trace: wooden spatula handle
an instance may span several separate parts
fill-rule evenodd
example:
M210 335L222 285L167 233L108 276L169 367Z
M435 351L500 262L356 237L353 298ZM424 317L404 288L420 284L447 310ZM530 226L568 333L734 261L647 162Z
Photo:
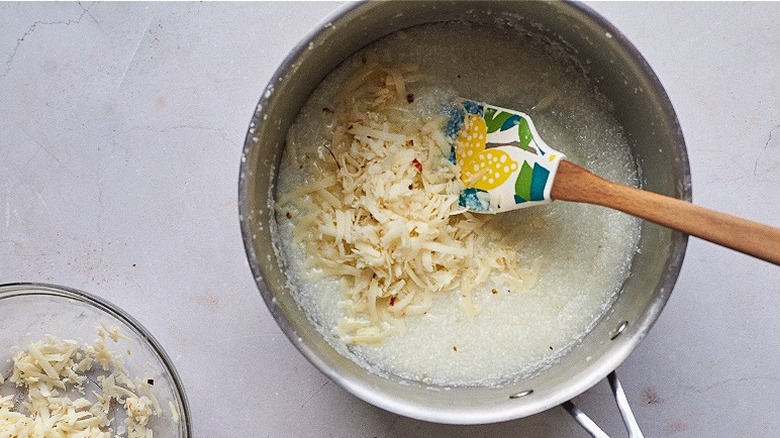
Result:
M712 242L770 262L780 266L780 229L775 228L697 206L685 201L610 182L570 162L563 160L559 165L551 191L552 199L589 203L609 207Z

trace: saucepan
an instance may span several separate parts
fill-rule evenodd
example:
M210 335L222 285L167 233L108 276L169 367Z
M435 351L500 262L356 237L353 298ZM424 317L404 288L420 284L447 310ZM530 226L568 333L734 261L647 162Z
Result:
M304 356L328 377L354 395L382 409L417 419L448 424L476 424L498 422L528 416L562 404L576 415L577 409L569 401L609 375L616 392L620 386L612 372L623 362L651 328L671 294L684 258L687 236L647 222L642 223L638 251L634 254L629 274L611 308L577 346L553 366L524 380L488 387L468 386L439 390L418 382L402 381L370 372L335 350L311 324L287 288L284 265L274 248L273 237L277 226L274 214L275 180L288 129L308 96L335 66L366 45L396 31L425 23L459 20L490 24L500 20L517 31L519 37L532 33L563 55L576 59L592 82L611 102L640 172L640 185L643 189L691 201L690 171L683 137L672 106L656 75L634 46L613 26L585 5L565 2L417 1L413 2L369 2L346 5L319 26L291 52L273 76L259 102L247 135L240 168L239 191L240 222L249 263L263 298L279 326Z

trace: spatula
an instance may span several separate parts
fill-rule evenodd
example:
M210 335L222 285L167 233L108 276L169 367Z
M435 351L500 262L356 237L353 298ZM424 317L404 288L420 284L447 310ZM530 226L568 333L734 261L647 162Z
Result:
M458 101L447 125L447 133L455 142L450 160L460 166L461 180L466 187L460 195L460 204L475 213L499 213L558 200L589 203L615 209L741 252L780 266L780 229L700 207L684 201L608 181L567 160L564 154L549 147L538 134L530 117L521 112L463 99Z

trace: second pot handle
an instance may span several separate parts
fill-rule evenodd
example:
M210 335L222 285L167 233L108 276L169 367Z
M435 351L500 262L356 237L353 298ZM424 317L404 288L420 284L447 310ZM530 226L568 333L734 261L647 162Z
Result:
M608 381L628 434L628 438L644 438L643 434L639 426L631 409L624 391L614 371L607 376ZM610 438L606 433L571 401L567 401L561 405L589 434L595 438Z

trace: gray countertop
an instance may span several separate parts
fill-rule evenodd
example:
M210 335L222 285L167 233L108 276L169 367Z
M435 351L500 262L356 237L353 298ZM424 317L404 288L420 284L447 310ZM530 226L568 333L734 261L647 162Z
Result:
M237 208L237 177L242 144L254 107L273 71L292 47L340 4L334 3L0 3L0 283L16 281L50 282L79 288L107 298L140 320L159 340L175 362L186 387L197 437L360 437L587 436L559 407L522 420L492 425L461 427L429 424L390 414L364 403L333 384L306 361L279 330L261 300L246 261L240 236ZM591 3L632 41L657 73L675 107L685 135L692 169L695 203L780 228L780 2L765 3ZM656 326L618 371L646 436L776 436L780 427L780 268L693 238L676 288ZM625 435L607 385L602 382L575 400L609 434Z

